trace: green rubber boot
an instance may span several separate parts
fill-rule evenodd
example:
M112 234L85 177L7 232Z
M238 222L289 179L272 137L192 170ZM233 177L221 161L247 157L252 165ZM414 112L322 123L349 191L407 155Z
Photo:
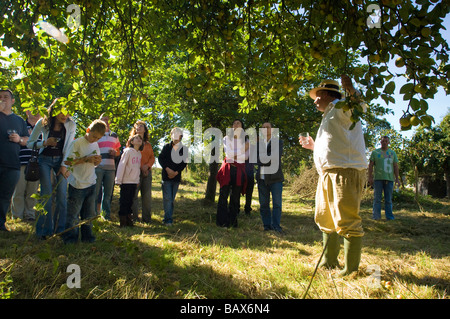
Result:
M323 245L325 249L322 261L319 265L319 267L332 268L339 267L338 258L340 247L340 241L339 243L340 236L335 232L328 234L323 231Z
M344 268L340 273L341 276L344 276L358 270L359 265L361 257L362 237L352 237L346 238L344 237L345 264Z

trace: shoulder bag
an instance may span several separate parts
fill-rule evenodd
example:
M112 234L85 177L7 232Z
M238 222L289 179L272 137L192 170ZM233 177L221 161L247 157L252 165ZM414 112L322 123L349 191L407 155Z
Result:
M38 159L39 151L36 146L37 141L33 145L33 147L31 157L25 169L25 180L30 181L36 181L40 179L40 172Z

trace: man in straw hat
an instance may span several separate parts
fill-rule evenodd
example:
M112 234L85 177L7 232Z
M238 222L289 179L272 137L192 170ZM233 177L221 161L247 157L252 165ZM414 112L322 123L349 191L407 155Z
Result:
M325 80L318 87L311 90L310 95L319 111L324 113L315 141L310 136L307 143L302 142L303 147L314 151L314 162L319 175L316 197L315 222L323 233L324 256L320 266L331 268L338 267L338 256L340 248L340 237L344 237L345 265L340 275L346 275L358 270L361 254L361 241L364 234L359 213L362 190L365 182L367 163L365 155L365 146L361 123L359 121L352 129L351 111L334 107L343 96L339 89L339 82L332 80ZM343 88L350 95L355 97L361 94L354 88L351 79L344 74L341 79ZM366 104L362 104L364 111Z

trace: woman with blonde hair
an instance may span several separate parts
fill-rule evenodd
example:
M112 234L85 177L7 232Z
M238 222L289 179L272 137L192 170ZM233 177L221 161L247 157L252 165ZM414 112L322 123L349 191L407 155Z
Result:
M155 158L153 150L149 140L149 131L145 122L138 120L135 123L130 133L130 138L136 134L140 135L143 141L143 148L141 151L142 158L141 159L141 167L140 182L137 188L133 202L132 210L134 219L137 220L138 216L138 196L139 190L141 195L142 211L142 221L149 224L151 220L151 201L152 197L151 193L152 181L152 167L155 162Z
M164 216L163 223L170 227L173 223L173 218L174 202L179 185L181 181L181 173L187 164L188 151L186 147L182 145L181 141L183 136L183 131L177 127L172 129L170 135L171 139L170 143L165 144L158 158L158 160L162 168L162 190L163 196Z

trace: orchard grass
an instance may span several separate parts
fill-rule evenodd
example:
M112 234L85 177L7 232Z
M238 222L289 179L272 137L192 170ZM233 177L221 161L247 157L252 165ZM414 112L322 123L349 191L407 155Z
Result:
M314 223L314 199L293 194L288 184L284 187L282 224L285 234L263 231L260 218L257 185L254 190L252 205L253 210L249 216L239 213L239 228L220 228L215 225L216 206L203 204L205 184L188 177L187 182L180 185L175 204L174 225L168 228L162 224L163 212L159 169L153 171L152 210L152 223L148 224L137 222L133 228L118 228L118 190L116 185L113 202L112 222L99 218L93 223L97 242L64 245L59 237L44 241L34 238L32 223L8 218L7 222L10 232L0 232L0 296L4 298L101 299L107 298L134 299L148 298L177 299L185 298L232 299L238 298L261 299L399 299L447 299L450 287L450 201L422 197L417 204L413 192L403 191L395 194L394 213L396 217L395 221L371 220L371 190L366 188L361 210L365 232L360 271L347 277L338 277L339 270L318 269L317 273L311 278L322 251L322 235ZM71 264L79 265L81 272L81 288L69 288L66 283L69 275L66 268ZM370 269L380 270L378 278ZM339 262L343 265L343 245ZM241 197L241 208L245 200ZM313 280L307 294L306 289Z

